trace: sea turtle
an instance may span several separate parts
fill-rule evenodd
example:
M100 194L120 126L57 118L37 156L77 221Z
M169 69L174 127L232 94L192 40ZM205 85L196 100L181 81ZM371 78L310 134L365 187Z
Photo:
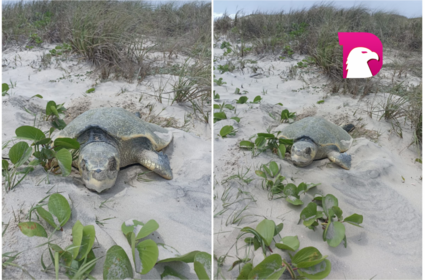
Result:
M122 108L97 108L85 112L77 117L63 129L57 137L61 137L76 138L80 144L79 157L73 163L79 170L86 187L99 193L106 189L111 188L115 183L119 169L128 165L138 163L167 179L172 179L172 172L167 155L159 151L166 147L172 141L172 134L167 130L159 126L145 122L138 117Z
M328 157L333 162L345 169L351 169L351 156L345 153L344 152L350 148L353 138L346 132L354 130L354 126L351 124L340 127L320 117L307 117L288 126L283 129L278 137L286 139L293 139L294 141L291 151L291 158L295 165L302 167L309 165L314 160Z

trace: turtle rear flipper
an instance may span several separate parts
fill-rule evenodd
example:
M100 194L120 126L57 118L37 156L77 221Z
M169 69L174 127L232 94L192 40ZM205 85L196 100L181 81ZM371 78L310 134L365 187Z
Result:
M352 124L347 124L341 127L341 128L345 130L345 131L349 133L353 131L355 128L356 127Z
M168 156L166 155L162 152L158 152L151 150L143 150L139 155L138 162L142 165L166 179L172 180L173 176L172 171L170 167L170 162L169 164Z
M329 160L343 168L347 170L349 170L351 167L351 155L345 154L347 153L341 153L336 151L332 151L328 153L328 156Z

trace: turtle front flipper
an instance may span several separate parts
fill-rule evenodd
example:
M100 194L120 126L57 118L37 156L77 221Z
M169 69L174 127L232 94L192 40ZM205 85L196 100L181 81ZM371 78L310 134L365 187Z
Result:
M173 177L172 170L171 170L169 161L168 156L161 152L158 153L152 150L143 150L139 155L138 162L145 167L163 177L163 178L171 180Z
M334 163L347 170L349 170L351 167L351 155L349 155L345 153L341 153L337 151L332 151L328 153L328 158Z

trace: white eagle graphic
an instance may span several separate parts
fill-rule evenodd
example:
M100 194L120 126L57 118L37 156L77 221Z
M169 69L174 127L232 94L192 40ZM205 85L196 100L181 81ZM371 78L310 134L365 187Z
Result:
M370 49L362 47L358 47L351 50L349 54L346 62L347 66L346 71L347 69L347 78L365 78L372 77L372 74L370 70L369 66L367 62L372 59L378 60L379 62L379 57L377 53L371 51Z

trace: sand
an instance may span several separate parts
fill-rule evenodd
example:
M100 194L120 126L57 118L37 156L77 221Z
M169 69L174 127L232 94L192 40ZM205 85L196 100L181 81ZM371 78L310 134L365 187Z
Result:
M220 100L215 100L215 104L232 104L236 110L223 109L228 118L236 116L241 119L239 124L233 120L218 121L214 127L214 253L217 258L225 258L222 266L214 265L215 279L236 279L242 266L237 266L229 272L232 263L238 259L251 258L255 266L264 259L261 249L248 253L240 239L237 252L234 245L241 228L248 226L255 228L257 224L265 218L284 224L281 237L297 235L300 241L300 249L309 246L314 246L331 261L332 269L328 279L418 279L422 277L422 165L414 160L421 157L417 148L412 143L412 131L409 124L402 124L403 139L395 133L390 123L368 115L367 111L374 98L376 104L388 95L384 92L369 95L363 98L346 94L330 94L326 86L328 82L321 70L312 66L298 70L296 77L290 77L289 68L307 57L298 55L279 61L278 56L268 55L259 56L247 55L245 69L221 74L219 70L214 71L215 79L222 78L227 84L214 86L215 93L220 95ZM353 133L354 141L347 153L352 156L352 166L350 170L341 169L326 159L314 161L309 167L300 168L268 151L253 158L250 151L239 148L239 141L248 139L260 132L279 131L289 124L280 122L278 115L285 108L297 114L297 119L312 116L322 117L339 125L353 123L357 128ZM310 202L315 194L330 194L337 196L344 218L354 213L363 215L363 228L346 224L347 249L341 244L335 249L322 240L322 229L310 230L298 222L301 210ZM253 172L272 160L280 165L282 175L286 177L285 183L321 183L301 198L305 206L292 206L283 199L269 200L266 191L261 188L261 181ZM234 57L223 56L223 51L219 47L226 38L222 37L216 42L214 51L215 68L228 62L240 65ZM259 95L263 98L260 104L235 104L240 95L233 94L237 88L247 91L248 103ZM223 138L217 136L224 125L233 125L237 131L236 135ZM405 84L418 85L421 79L408 74L395 78L397 83L405 80ZM383 68L377 77L384 83L391 81L392 69ZM253 178L249 184L237 179L227 180L230 176L248 171L245 178ZM272 250L289 260L288 254L272 245ZM395 55L388 50L384 50L384 57L395 59ZM238 212L244 218L231 224ZM255 67L262 75L252 78ZM316 104L320 100L324 100L324 104ZM286 271L283 277L290 278ZM223 204L234 203L228 207ZM281 238L275 237L278 243ZM392 61L388 58L384 63Z
M34 116L26 112L25 108L37 115L35 125L44 131L50 128L49 123L41 119L41 115L48 101L53 100L58 104L63 103L67 109L64 120L68 123L78 115L92 108L105 107L120 107L132 112L140 112L144 119L167 127L172 133L174 138L169 146L162 151L168 155L174 176L173 180L167 180L153 173L143 175L141 180L137 180L139 174L148 170L138 164L121 169L114 187L100 194L87 190L76 169L67 177L50 176L50 183L46 183L44 170L39 166L20 184L7 194L3 189L2 220L10 224L3 237L3 253L13 251L24 251L15 261L16 265L23 266L35 279L55 279L54 269L47 273L41 272L40 256L46 247L34 248L47 240L40 237L29 238L20 232L17 223L26 220L25 216L31 206L50 193L59 192L69 199L73 215L61 232L55 233L53 240L63 248L71 244L71 228L78 219L83 225L94 225L96 232L95 251L96 257L101 257L92 273L93 278L102 279L104 258L107 250L116 244L122 247L131 259L131 249L121 231L122 222L134 219L144 222L153 219L159 223L159 229L147 237L165 245L159 247L159 260L196 250L211 252L211 125L199 120L188 104L171 104L172 95L165 93L171 91L171 82L177 78L171 75L161 75L149 76L140 84L121 81L101 81L97 79L92 67L74 54L66 58L52 59L52 63L45 68L40 66L40 56L55 46L47 44L29 51L22 48L9 48L3 52L3 82L16 84L3 99L3 118L2 143L12 140L2 153L7 157L9 148L18 140L14 139L16 128L23 125L34 125ZM6 267L3 271L3 279L31 279L28 275L18 268ZM167 264L188 278L196 278L192 264L176 263ZM144 279L159 279L165 265L161 264L155 266ZM183 63L187 57L180 56L155 62L163 65ZM44 263L50 263L48 253L44 252ZM93 86L96 92L88 94L84 92ZM49 234L53 229L41 220ZM29 98L37 94L43 95L43 99ZM162 93L162 103L158 101L161 87ZM154 53L151 58L163 56L158 53ZM101 221L105 225L97 224L95 220ZM142 277L135 274L136 279ZM61 278L67 277L61 273Z

